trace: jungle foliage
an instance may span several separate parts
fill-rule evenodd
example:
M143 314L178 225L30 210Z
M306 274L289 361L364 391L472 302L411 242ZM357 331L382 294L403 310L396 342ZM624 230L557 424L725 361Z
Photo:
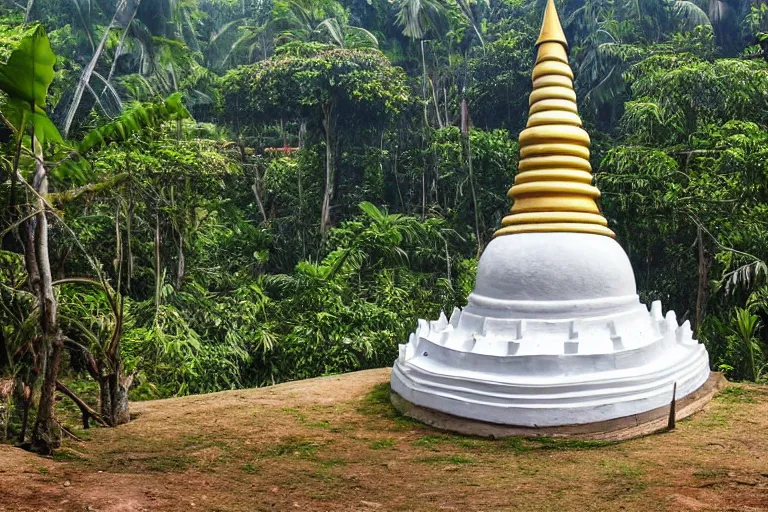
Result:
M391 364L418 317L433 317L462 304L472 287L477 260L510 204L504 194L513 181L517 162L517 134L525 125L533 52L544 4L542 0L399 0L395 2L347 0L71 0L29 0L0 6L0 238L0 438L15 438L45 453L56 448L63 431L54 409L59 394L81 412L84 424L116 425L128 421L127 401L260 385ZM693 2L682 0L567 0L558 4L569 42L581 112L593 139L593 161L605 215L632 260L643 301L660 300L690 322L710 351L713 366L734 379L763 381L768 373L768 304L766 215L768 203L768 7L752 0Z

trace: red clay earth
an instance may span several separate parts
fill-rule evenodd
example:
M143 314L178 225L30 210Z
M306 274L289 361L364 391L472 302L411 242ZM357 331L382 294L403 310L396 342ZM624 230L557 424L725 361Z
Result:
M388 403L389 370L381 369L254 389L131 404L137 420L116 429L92 428L83 444L69 441L55 458L43 458L6 446L0 446L0 511L139 511L144 510L195 511L441 511L686 511L691 510L768 511L768 387L735 385L723 390L703 411L679 423L675 431L616 444L566 440L482 439L446 434L399 416Z

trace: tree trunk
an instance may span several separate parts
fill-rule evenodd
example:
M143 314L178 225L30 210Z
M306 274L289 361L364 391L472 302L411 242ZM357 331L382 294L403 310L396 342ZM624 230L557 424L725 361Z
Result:
M38 304L42 302L40 295L40 277L35 246L36 221L36 216L30 218L23 223L20 228L20 232L21 238L24 244L24 253L25 267L27 271L27 278L29 290L37 299ZM21 426L18 439L19 444L23 444L26 440L26 434L29 421L29 411L33 404L35 385L40 373L41 356L44 355L34 351L35 341L29 341L32 349L34 363L29 381L29 394L22 397L22 411Z
M449 117L448 108L448 103L447 90L444 86L443 88L444 98L444 116L446 125L449 125L451 122Z
M297 168L298 209L296 220L297 232L302 244L302 259L306 259L306 239L304 230L303 207L303 185L302 166L298 164ZM306 123L302 122L299 129L299 148L303 148L304 135L306 131Z
M420 46L422 61L422 92L423 114L424 121L423 134L424 141L426 141L426 135L429 127L427 103L428 103L426 90L427 72L425 54L424 39L420 40ZM421 220L424 221L426 214L426 170L427 168L426 157L424 157L423 162L421 180L422 197L421 200Z
M27 3L25 10L25 17L24 21L25 23L29 23L31 19L31 14L34 7L34 0L28 0Z
M422 38L420 41L420 45L422 61L423 74L422 75L422 93L423 113L424 117L425 129L429 124L428 120L427 99L426 94L427 70L426 66L425 53L424 41Z
M300 124L299 128L298 139L298 146L300 149L304 147L304 142L307 130L307 124L304 120Z
M440 166L442 161L440 157L438 156L437 151L433 151L433 161L434 169L433 184L432 186L434 190L435 196L435 203L439 210L441 206L439 195L440 170Z
M177 257L177 265L176 286L176 290L181 290L183 283L185 275L185 264L184 243L185 234L183 229L179 231L179 237Z
M112 395L108 376L102 375L99 380L99 407L102 418L109 424L112 425L111 419L112 417L112 403L111 399Z
M100 393L100 410L101 416L108 425L112 427L128 423L130 420L129 405L129 390L134 378L133 375L123 375L122 365L119 364L116 371L103 376L99 379Z
M430 84L433 101L436 113L436 119L438 123L438 127L441 129L445 127L442 119L438 102L438 97L433 80L430 77ZM446 122L447 124L447 117Z
M43 162L42 147L33 135L32 143L34 148L36 170L33 182L38 195L36 199L37 217L37 224L35 232L35 252L39 273L40 320L43 339L42 357L44 368L44 375L37 415L32 437L33 447L38 453L49 454L61 445L61 430L55 418L55 393L63 347L63 339L57 323L57 312L58 304L53 289L53 283L50 264L48 240L48 224L44 199L48 192L48 176Z
M136 0L135 4L135 8L132 13L124 28L120 39L117 47L116 48L114 57L110 69L107 79L107 83L110 82L114 74L116 67L117 60L121 53L127 35L134 20L141 2L141 0Z
M264 222L268 222L268 217L266 213L261 194L261 178L258 167L258 162L254 164L254 181L251 187L261 215ZM241 138L239 136L237 141L241 156L241 162L244 168L248 165L246 150ZM282 129L282 120L281 122L281 131Z
M155 258L155 276L156 280L155 287L155 301L156 311L158 310L161 302L163 278L162 273L161 246L161 242L159 220L159 213L156 213L155 240L154 246Z
M426 156L423 160L423 165L421 177L421 193L422 197L421 212L421 220L424 221L426 216L426 166L427 168Z
M122 367L120 367L117 372L109 376L111 399L111 406L110 417L112 426L116 426L128 423L130 420L128 393L133 380L133 375L128 376L122 375Z
M18 444L23 444L26 439L26 432L28 427L29 419L29 412L32 405L33 397L33 384L31 381L29 388L30 388L28 396L24 396L22 399L22 412L21 425L18 440Z
M104 354L104 363L99 367L95 368L99 373L100 396L105 400L108 408L105 420L111 427L130 422L130 417L128 405L128 392L133 380L133 376L125 377L120 349L124 320L124 300L119 290L123 257L122 244L117 245L116 258L118 262L118 285L116 293L110 300L115 318L115 326L107 348ZM185 223L179 231L179 256L177 272L177 289L181 288L185 273L185 260L183 246L187 227ZM119 234L119 209L116 213L116 229ZM102 377L104 369L109 369L108 375ZM110 295L108 288L104 284L104 292Z
M698 225L697 230L698 260L698 284L695 321L694 330L698 335L705 313L706 305L706 299L707 283L710 264L709 258L707 257L703 241L702 227Z
M325 187L322 205L320 230L324 240L330 225L330 205L332 197L334 182L333 147L332 146L333 116L333 104L328 104L323 106L324 116L324 120L323 124L325 133L326 159L326 174Z
M41 454L50 455L61 446L61 429L55 418L55 404L56 382L58 378L63 346L61 335L58 333L50 339L49 355L39 401L37 416L32 435L32 444L34 451Z
M263 202L261 196L260 190L261 186L261 179L260 174L258 168L258 164L254 164L254 181L251 187L261 215L264 222L266 223L268 219Z
M39 357L34 348L36 342L32 339L29 343L30 349L29 351L32 355L32 370L27 378L27 382L20 380L18 387L20 391L19 395L19 399L21 406L21 424L18 439L18 444L24 444L26 440L26 436L29 420L29 412L33 404L35 386L39 373Z
M477 241L477 257L480 257L482 250L482 243L480 225L480 219L479 206L476 191L473 172L473 165L468 122L468 107L466 99L462 99L461 108L461 136L464 142L463 144L467 163L468 173L473 205L475 229Z
M129 203L126 214L126 230L127 266L126 287L129 292L131 289L131 283L134 273L134 262L132 248L132 223L134 208L134 204L131 196L129 199ZM117 293L122 293L120 289Z
M396 146L394 150L393 165L393 174L397 192L401 205L401 210L407 213L401 189L399 182L398 173L398 149Z
M468 104L465 98L462 98L461 105L461 127L460 127L462 135L468 135L469 131L469 121Z

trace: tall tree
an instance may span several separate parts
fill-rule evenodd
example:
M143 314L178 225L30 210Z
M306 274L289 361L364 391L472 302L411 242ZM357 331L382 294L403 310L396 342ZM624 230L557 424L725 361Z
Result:
M377 120L379 124L387 123L387 117L401 109L409 98L404 75L401 69L393 67L380 52L371 51L302 47L310 54L299 57L283 57L241 68L230 73L225 79L224 89L231 122L238 122L245 110L255 117L278 119L287 118L303 119L321 125L325 150L325 180L320 219L320 231L325 235L331 224L331 204L335 187L335 160L339 131L339 119L348 124L355 119Z

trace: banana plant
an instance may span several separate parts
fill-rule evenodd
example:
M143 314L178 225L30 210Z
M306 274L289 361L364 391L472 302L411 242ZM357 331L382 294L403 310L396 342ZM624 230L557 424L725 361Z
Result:
M56 59L44 28L38 25L25 32L5 63L0 64L0 88L8 97L0 108L4 121L15 134L15 148L12 172L12 190L15 190L16 181L22 181L33 197L32 203L26 206L22 220L18 224L23 245L28 289L36 296L39 334L29 348L37 355L33 359L38 366L43 377L37 414L32 436L32 447L42 453L51 453L61 443L61 430L54 413L56 387L63 347L62 333L58 326L58 300L54 292L49 253L48 216L50 205L46 198L48 191L48 174L43 154L46 142L61 142L61 136L45 112L47 94L54 77L54 66ZM22 150L31 158L29 184L19 171ZM31 398L24 401L24 419L31 404ZM12 211L18 211L12 194ZM27 427L24 423L22 427L22 442Z
M731 324L732 334L730 337L735 349L744 361L746 368L746 373L751 381L756 382L760 382L765 374L766 367L768 367L758 334L762 326L758 315L753 313L750 309L744 308L736 308L734 311Z

